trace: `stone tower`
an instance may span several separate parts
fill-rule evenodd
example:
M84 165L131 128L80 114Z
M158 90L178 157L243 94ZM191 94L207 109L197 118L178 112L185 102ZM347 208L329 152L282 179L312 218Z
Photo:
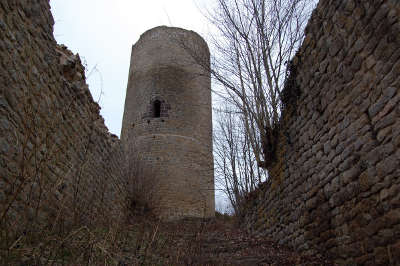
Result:
M127 152L130 167L140 169L145 181L149 183L152 189L143 193L151 193L150 203L159 217L169 220L185 217L214 217L214 186L212 144L212 122L210 76L193 58L193 53L205 63L209 64L209 51L206 42L195 32L177 28L161 26L152 29L142 34L138 42L133 46L132 50L121 136L122 143Z

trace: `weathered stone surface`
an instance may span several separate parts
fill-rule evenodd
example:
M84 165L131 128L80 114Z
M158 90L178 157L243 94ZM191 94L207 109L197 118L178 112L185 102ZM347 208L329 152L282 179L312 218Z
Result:
M282 138L279 143L285 152L278 156L277 163L285 165L284 169L271 166L269 170L270 179L258 192L263 200L249 199L247 212L242 220L251 231L267 235L277 240L285 235L287 244L299 250L312 249L327 253L337 260L338 265L397 265L399 261L399 237L398 233L400 206L400 169L400 110L399 106L400 88L400 59L399 53L400 41L398 37L400 7L397 1L378 1L373 4L369 1L336 1L320 0L316 12L318 17L312 16L309 25L320 24L319 18L324 17L324 30L318 34L313 31L307 31L305 41L296 56L297 81L302 94L297 100L297 112L283 114L281 130L293 137L291 146ZM299 222L292 224L291 213L301 210ZM324 103L324 113L320 113L314 108L315 102ZM295 209L289 208L287 203L299 198L304 203L294 205ZM329 53L321 57L316 56L329 45ZM257 210L278 210L266 214ZM327 80L326 85L319 84L320 80ZM306 49L310 44L314 44L313 49ZM295 238L300 235L304 236L300 241ZM283 176L285 180L280 180L277 176ZM296 185L286 186L287 182Z
M154 28L144 33L132 49L131 64L125 104L125 108L121 136L122 144L128 156L129 165L137 164L145 173L153 170L152 174L147 174L147 182L153 182L153 198L150 203L157 214L164 219L173 219L185 217L213 217L215 212L214 195L214 184L212 150L211 98L210 77L200 65L193 60L187 49L194 49L204 60L209 61L209 52L208 47L204 40L196 33L182 29L162 26ZM156 102L159 106L155 107Z
M3 222L11 226L5 229L10 235L39 226L58 228L79 222L81 226L95 224L105 220L120 221L125 218L126 194L122 188L127 184L122 174L124 170L124 158L118 138L109 133L99 113L99 105L94 102L86 84L84 70L78 55L72 54L66 47L57 45L53 35L53 21L48 0L28 1L17 1L5 0L0 2L0 167L0 213L5 214ZM13 195L17 195L14 201L9 205ZM20 183L21 190L17 191Z

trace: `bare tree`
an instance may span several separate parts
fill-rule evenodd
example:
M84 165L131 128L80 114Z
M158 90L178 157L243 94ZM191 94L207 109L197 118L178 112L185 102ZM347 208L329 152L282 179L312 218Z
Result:
M265 181L267 174L265 170L258 168L251 145L249 136L245 132L245 117L231 106L227 105L223 109L215 110L217 123L214 132L214 149L215 171L216 183L227 197L235 213L240 215L241 211L242 201L247 194L252 191L263 181Z
M211 53L211 60L197 51L201 50L195 45L177 37L176 39L191 56L197 64L201 64L216 84L213 91L215 96L227 105L223 110L217 110L217 119L213 119L219 124L214 129L214 150L216 183L223 184L222 189L227 195L236 213L245 194L255 189L259 182L269 175L261 169L267 169L275 159L278 137L280 116L282 111L282 99L287 97L281 92L285 84L293 82L293 65L289 63L297 51L304 37L304 30L310 14L316 4L316 0L216 0L216 7L206 15L214 28L210 35L209 41Z
M252 151L259 166L266 168L273 159L276 146L276 129L279 123L281 107L281 91L286 80L288 64L298 48L304 36L304 29L310 13L316 1L302 0L217 0L217 6L213 12L209 12L208 18L216 28L216 32L212 37L211 49L214 53L210 71L213 77L223 89L218 92L219 96L223 97L238 110Z

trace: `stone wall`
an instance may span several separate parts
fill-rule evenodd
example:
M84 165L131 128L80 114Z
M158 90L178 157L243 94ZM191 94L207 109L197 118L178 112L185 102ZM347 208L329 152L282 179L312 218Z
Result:
M342 265L398 265L400 261L400 107L400 4L397 0L375 1L354 1L320 0L307 26L305 39L293 62L291 75L295 83L287 86L276 161L269 167L270 179L257 190L249 195L246 205L247 211L243 218L245 226L254 233L266 235L283 244L311 253L318 251L329 255Z
M109 133L99 112L100 107L92 98L85 80L85 72L78 55L74 55L63 46L58 46L53 36L53 21L48 0L6 0L0 2L0 197L0 216L2 229L9 233L46 228L62 228L67 225L76 225L117 222L124 218L125 199L124 160L119 139Z

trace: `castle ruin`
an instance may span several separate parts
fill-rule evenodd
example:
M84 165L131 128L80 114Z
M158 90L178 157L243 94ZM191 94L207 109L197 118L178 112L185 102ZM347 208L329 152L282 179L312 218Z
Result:
M210 74L193 59L188 49L194 47L209 62L209 52L207 44L199 35L191 31L163 26L154 28L142 34L139 41L133 46L132 51L121 136L121 141L126 153L130 167L135 168L136 178L143 178L142 182L151 186L143 193L150 193L149 203L160 217L171 219L182 217L214 217L214 184L212 150L212 139Z
M208 56L207 46L196 33L174 28L159 27L145 33L133 49L121 140L109 133L99 112L100 108L93 99L86 83L84 70L79 57L56 43L53 34L53 21L48 0L24 1L0 0L0 210L4 235L17 236L41 228L64 229L72 225L101 225L106 223L126 221L129 180L125 160L152 174L155 186L154 206L161 217L170 218L185 216L210 217L214 209L211 146L211 120L209 80L173 40L183 40L198 47L201 54ZM371 1L339 0L320 0L307 26L305 39L293 62L296 70L291 74L299 93L288 101L282 116L277 158L268 169L272 178L247 197L247 208L242 218L247 229L255 234L267 236L280 243L310 254L320 252L328 253L340 265L398 265L400 256L400 74L400 3L396 0Z

